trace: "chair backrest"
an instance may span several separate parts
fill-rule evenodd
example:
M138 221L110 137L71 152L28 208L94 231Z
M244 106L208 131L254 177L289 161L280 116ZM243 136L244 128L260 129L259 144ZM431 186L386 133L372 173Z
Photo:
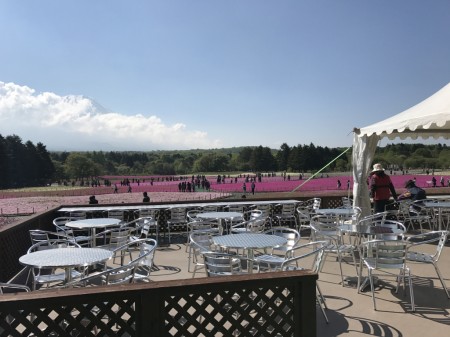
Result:
M140 246L140 250L138 258L139 265L143 265L147 266L151 268L153 265L154 256L156 249L158 245L157 241L154 239L144 239Z
M202 211L205 212L214 212L218 210L218 206L214 205L206 205L202 207Z
M24 285L12 283L8 283L0 282L0 294L8 293L25 292L29 292L31 291L29 287Z
M203 254L204 260L206 273L208 277L212 277L230 275L238 273L241 271L241 262L239 258L235 255L223 253L208 252Z
M342 206L345 208L352 208L353 206L353 199L348 197L342 197Z
M271 204L258 204L256 208L254 209L261 211L263 216L269 217L271 215L271 211L272 209Z
M113 210L108 210L107 213L108 218L112 218L117 219L123 221L124 219L124 212L123 210L119 210L111 209Z
M190 233L205 233L209 235L221 235L223 231L223 230L219 222L214 220L207 220L203 221L192 221L187 224L189 232Z
M436 263L437 262L447 241L447 238L449 234L449 231L439 231L440 233L439 237L439 241L437 245L436 253L433 255L433 259Z
M133 228L127 227L119 227L121 228L116 228L109 230L109 240L108 244L110 248L116 247L118 248L128 243L131 231L133 230Z
M170 209L170 220L173 221L187 221L186 218L186 209L184 208L175 207Z
M247 222L247 231L248 231L252 233L263 233L265 229L265 224L266 218L262 217L258 218L252 219Z
M78 244L70 240L62 239L51 239L47 241L38 242L32 245L27 251L27 253L31 253L37 251L48 249L52 249L67 248L69 247L74 248L80 248L82 247Z
M243 213L243 219L247 221L250 220L256 219L257 218L262 217L263 213L261 210L253 209L252 210L248 210L244 212Z
M197 214L204 212L200 209L192 209L188 211L187 211L186 215L187 219L190 223L192 221L198 221L202 219L197 218Z
M65 226L67 222L68 222L76 220L84 220L80 218L62 217L58 217L52 220L56 231L65 235L71 235L70 228L69 228Z
M213 244L212 237L211 239L212 235L210 233L200 232L192 232L190 235L190 243L193 247L194 249L196 248L202 251L209 251L213 250L211 248Z
M375 222L374 221L373 226L377 226L385 228L389 228L394 233L380 233L375 236L377 239L388 240L394 240L403 239L406 232L406 230L405 226L401 222L393 220L380 220Z
M242 205L231 204L226 207L226 210L230 212L236 212L243 213L244 211L244 206Z
M145 278L148 279L150 275L153 265L155 252L158 245L156 240L152 239L141 239L132 242L127 246L131 248L134 247L138 247L139 251L139 255L133 260L129 262L130 265L135 264L135 277L136 279L139 275L139 279ZM123 247L124 249L128 247Z
M87 216L85 211L71 211L73 212L69 212L69 216L71 219L72 220L79 220L86 219L86 215Z
M364 251L363 256L367 257L369 254L371 259L373 259L375 268L392 269L399 269L404 267L406 259L406 255L408 242L403 240L394 241L390 240L372 240L370 241L363 242L363 247Z
M139 235L146 238L149 234L152 227L156 227L158 226L157 222L153 217L147 216L145 217L139 218L139 225L137 225L137 230L141 232L137 233Z
M151 217L156 220L157 216L157 214L158 210L156 209L146 208L141 209L137 210L135 214L136 214L138 218L149 217Z
M48 231L40 230L29 230L30 237L32 244L35 244L41 242L47 242L50 240L49 233Z
M320 270L323 262L324 248L327 242L323 241L314 241L293 247L290 257L283 262L281 266L281 270L288 270L309 269L316 273ZM313 256L311 267L307 268L298 266L299 261L307 258Z
M75 220L79 220L78 218L64 217L58 217L54 219L53 220L53 224L56 226L64 226L67 222Z
M277 250L281 250L285 251L290 249L296 245L299 241L301 237L300 232L294 229L286 227L275 227L271 229L270 229L265 232L267 234L276 235L285 238L287 241L286 245L285 245L281 247L275 249Z
M306 208L302 206L300 206L296 208L297 214L300 224L304 223L308 223L309 224L311 218L311 214L309 210Z
M320 208L321 206L321 198L315 197L317 198L312 198L305 201L302 205L310 210L315 210Z
M136 265L127 265L120 267L109 270L105 273L105 278L104 283L107 285L124 284L133 282Z
M281 210L281 214L284 215L291 216L295 216L296 208L295 204L287 203L289 204L282 204Z
M417 235L417 237L421 237L421 241L417 243L414 242L410 245L413 247L418 245L429 244L435 244L436 248L435 253L430 255L434 263L437 263L444 248L450 231L442 230L440 231L434 231L421 234ZM408 237L409 241L412 237Z
M381 212L375 214L369 215L359 219L358 224L358 226L363 227L365 227L372 226L375 222L379 223L381 222L382 223L385 221L388 214L388 212Z
M134 264L126 264L126 265L104 271L96 274L85 277L75 282L74 281L74 285L84 286L91 285L110 285L131 283L133 282L136 265Z
M322 240L331 241L335 243L341 243L341 232L338 227L338 224L335 217L324 215L316 215L311 218L310 224L311 230L312 228L311 236L313 240Z

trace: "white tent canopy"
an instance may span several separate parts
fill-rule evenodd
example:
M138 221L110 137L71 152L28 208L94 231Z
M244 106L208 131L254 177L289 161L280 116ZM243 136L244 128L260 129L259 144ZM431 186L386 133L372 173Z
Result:
M352 156L353 164L353 176L354 184L353 188L354 206L361 207L363 216L370 213L370 204L369 193L367 183L367 178L370 171L376 148L379 140L384 137L391 139L399 138L404 139L409 137L413 139L430 137L437 138L442 137L449 138L450 134L450 83L434 94L418 104L398 114L379 122L360 129L354 128L353 152Z

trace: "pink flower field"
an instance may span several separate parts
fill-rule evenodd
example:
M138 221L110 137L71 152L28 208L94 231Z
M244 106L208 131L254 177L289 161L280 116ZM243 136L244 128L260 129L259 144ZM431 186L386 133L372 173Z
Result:
M147 179L145 183L131 183L132 193L127 193L128 187L118 185L118 193L113 193L113 187L102 186L98 187L68 188L56 187L47 189L43 191L25 190L0 192L0 225L13 222L15 214L28 214L37 213L63 205L83 205L88 203L88 196L95 195L100 204L137 203L142 202L142 193L147 191L152 202L167 202L197 200L210 200L228 197L235 193L238 198L243 192L243 185L245 181L247 193L251 193L251 182L242 177L238 178L236 183L234 178L226 178L224 183L218 184L215 177L207 177L211 184L210 192L198 189L194 192L178 192L179 180L154 182L152 185ZM347 191L347 181L350 180L350 188L353 188L352 177L347 175L328 177L320 177L309 180L305 178L300 180L298 176L289 180L282 177L263 177L261 182L256 181L255 194L261 193L282 192L291 192L296 190L300 196L302 192L312 192L317 191L321 195L338 191L337 186L337 179L341 181L341 190ZM404 175L394 174L390 177L399 193L403 192L403 185L406 180L416 178L417 185L424 188L431 187L431 175ZM438 186L440 186L440 176L436 176ZM445 176L445 186L449 177ZM117 176L117 181L121 180Z

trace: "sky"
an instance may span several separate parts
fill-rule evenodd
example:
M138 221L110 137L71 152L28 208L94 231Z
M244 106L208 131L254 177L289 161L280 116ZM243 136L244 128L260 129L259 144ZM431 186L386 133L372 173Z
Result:
M293 146L313 143L317 146L348 147L352 145L353 127L364 127L407 109L431 95L450 82L450 0L382 0L372 1L350 0L124 0L30 1L0 0L0 136L17 135L24 141L41 142L51 151L133 151L207 149L241 146L266 146L278 150L283 143Z

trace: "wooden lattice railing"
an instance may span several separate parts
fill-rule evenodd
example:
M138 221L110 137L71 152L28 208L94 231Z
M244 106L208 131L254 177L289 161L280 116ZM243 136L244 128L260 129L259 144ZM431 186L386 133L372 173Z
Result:
M316 283L317 275L306 271L292 271L209 278L155 282L143 284L39 291L31 293L7 294L0 296L0 336L155 336L194 336L198 337L225 336L295 336L316 336Z

